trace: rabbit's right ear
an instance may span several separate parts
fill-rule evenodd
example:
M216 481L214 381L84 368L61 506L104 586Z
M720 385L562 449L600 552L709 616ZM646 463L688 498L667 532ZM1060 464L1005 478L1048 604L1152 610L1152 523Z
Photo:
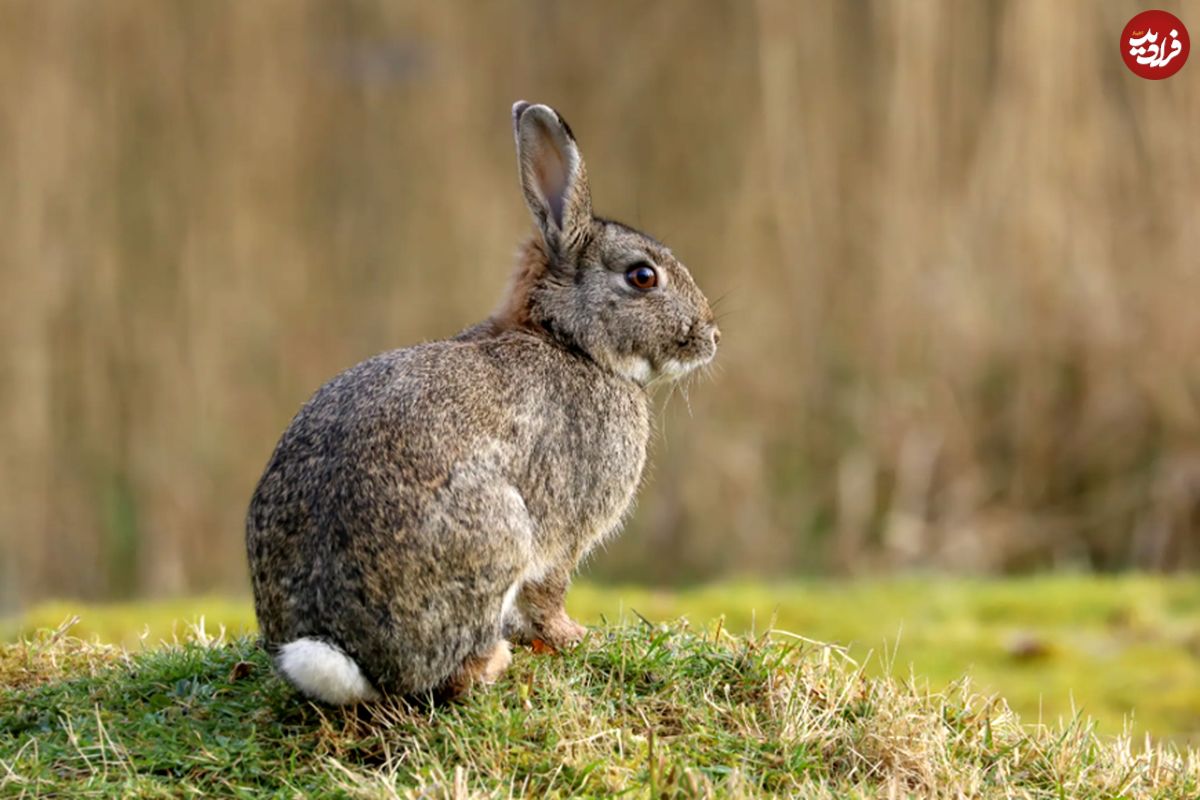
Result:
M560 257L571 258L585 241L592 221L591 202L585 166L569 126L551 107L519 101L512 107L512 113L520 177L525 199L549 249Z

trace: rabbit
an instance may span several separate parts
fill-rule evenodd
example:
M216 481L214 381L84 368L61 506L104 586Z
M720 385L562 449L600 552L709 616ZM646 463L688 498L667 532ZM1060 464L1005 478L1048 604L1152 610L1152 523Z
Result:
M570 127L555 109L522 101L511 107L520 183L537 231L522 247L506 298L489 318L452 338L386 352L352 367L322 386L295 416L279 441L252 496L247 515L246 544L260 634L278 672L304 696L335 706L394 696L458 698L475 685L494 682L512 660L508 641L542 640L554 650L572 646L587 632L564 610L564 596L579 560L622 526L641 481L651 432L650 389L713 360L720 334L709 304L689 273L666 246L628 226L593 215L586 169Z

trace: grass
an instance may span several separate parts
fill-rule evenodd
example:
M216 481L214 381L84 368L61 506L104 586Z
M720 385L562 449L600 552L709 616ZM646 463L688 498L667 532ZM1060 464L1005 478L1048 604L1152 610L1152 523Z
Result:
M846 797L951 796L1041 798L1193 798L1200 792L1200 762L1194 752L1099 738L1084 717L1054 726L1023 726L1002 699L974 694L965 680L936 693L919 681L870 676L841 649L774 632L736 638L723 629L698 630L682 623L611 626L594 630L580 647L558 656L518 651L511 671L496 685L452 706L429 708L393 702L346 712L305 703L272 674L267 659L250 638L212 638L200 630L178 642L138 652L78 640L62 629L3 647L0 671L0 795L101 797L270 796L422 797L579 796L623 793L633 797L771 796Z
M1084 712L1095 721L1098 731L1111 737L1127 730L1180 744L1200 745L1200 579L1129 575L1123 577L1058 576L1010 580L906 579L848 582L811 582L776 585L727 583L677 591L581 584L568 597L573 614L591 624L644 617L657 622L686 617L696 626L709 626L722 617L725 629L736 634L763 631L773 617L775 626L845 646L869 675L922 676L936 689L946 688L966 673L981 691L1000 693L1025 720L1054 722ZM35 609L19 622L0 626L0 638L13 639L18 632L56 626L75 613L83 617L72 633L80 637L135 647L184 634L187 622L204 617L211 631L224 626L231 636L253 633L254 623L249 603L220 598L196 598L166 603L137 603L92 607L60 602Z

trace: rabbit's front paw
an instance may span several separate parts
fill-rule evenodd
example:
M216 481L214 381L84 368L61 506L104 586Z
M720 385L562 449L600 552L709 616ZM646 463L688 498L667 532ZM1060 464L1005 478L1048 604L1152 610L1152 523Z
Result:
M557 650L565 649L579 643L587 633L587 628L573 620L563 610L538 626L540 638L551 647Z
M454 700L464 696L471 687L477 685L488 685L496 682L512 661L509 643L504 640L499 640L488 654L481 656L470 656L462 665L441 687L440 695L443 700Z
M509 666L512 660L511 650L507 641L503 639L497 642L490 656L484 664L477 678L478 682L485 684L494 683Z

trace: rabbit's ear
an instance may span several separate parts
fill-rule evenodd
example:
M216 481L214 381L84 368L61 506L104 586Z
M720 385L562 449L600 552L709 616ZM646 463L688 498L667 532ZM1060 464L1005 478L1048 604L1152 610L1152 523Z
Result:
M584 241L592 220L591 203L585 166L569 126L551 107L519 101L512 107L512 112L520 178L526 201L548 247L561 256L572 255Z

